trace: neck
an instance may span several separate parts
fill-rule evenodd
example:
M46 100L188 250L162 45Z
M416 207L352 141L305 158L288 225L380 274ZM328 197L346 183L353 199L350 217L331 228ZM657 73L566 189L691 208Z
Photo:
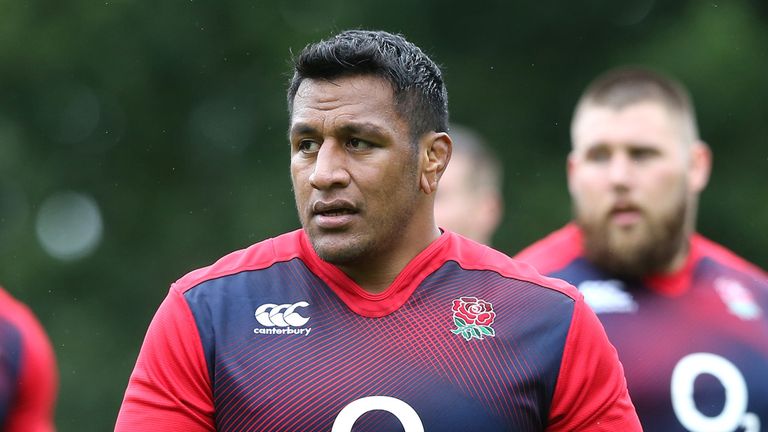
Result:
M440 230L433 223L431 229L423 230L419 233L412 236L407 233L403 233L388 253L380 253L375 257L362 259L357 262L337 266L365 291L372 294L378 294L387 290L402 271L413 259L441 235Z
M683 268L687 260L690 250L691 233L687 233L685 237L685 241L682 242L678 250L672 258L665 267L661 271L662 274L671 274L676 272Z

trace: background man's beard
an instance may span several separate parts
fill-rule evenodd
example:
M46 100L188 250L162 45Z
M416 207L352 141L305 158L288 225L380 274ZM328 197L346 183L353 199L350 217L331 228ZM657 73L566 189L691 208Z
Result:
M584 245L586 258L600 269L613 276L624 278L638 278L663 271L670 263L678 252L685 247L686 236L685 228L687 204L685 199L681 199L673 211L664 215L657 221L648 221L648 230L647 236L631 243L616 244L612 231L607 227L608 222L604 220L595 223L578 218L577 222L584 234Z

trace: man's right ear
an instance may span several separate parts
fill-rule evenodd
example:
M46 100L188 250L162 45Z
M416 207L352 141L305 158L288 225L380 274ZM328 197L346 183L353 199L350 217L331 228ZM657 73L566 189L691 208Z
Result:
M573 196L573 191L571 187L571 178L573 174L575 162L574 159L574 153L572 149L568 155L566 161L566 177L568 185L569 191Z
M444 132L433 132L428 134L424 137L420 146L421 173L420 180L420 187L424 193L428 195L436 191L438 182L449 162L452 151L452 141L449 135Z
M691 148L691 164L689 170L689 187L697 193L702 192L708 183L711 171L712 159L712 153L710 147L705 143L701 141L696 141Z

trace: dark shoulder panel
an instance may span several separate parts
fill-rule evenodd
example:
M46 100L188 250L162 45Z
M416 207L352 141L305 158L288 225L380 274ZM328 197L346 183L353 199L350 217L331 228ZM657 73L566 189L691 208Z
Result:
M456 235L451 234L452 238L446 253L446 260L456 261L464 270L482 270L493 271L506 278L528 282L537 286L556 291L573 299L579 296L578 291L566 281L543 276L533 265L511 258L505 254L496 250Z
M317 277L310 273L300 259L296 258L289 261L277 262L268 267L254 270L246 270L207 280L186 290L184 296L194 316L202 343L211 379L214 380L214 362L216 346L233 345L252 339L254 327L258 323L255 313L260 306L271 304L277 306L284 304L289 305L300 303L307 299L305 287L319 283Z
M219 278L245 271L267 268L277 262L288 261L301 255L300 239L302 234L302 230L298 230L257 243L247 248L230 253L209 266L192 271L173 284L173 288L182 293L191 288L208 280Z

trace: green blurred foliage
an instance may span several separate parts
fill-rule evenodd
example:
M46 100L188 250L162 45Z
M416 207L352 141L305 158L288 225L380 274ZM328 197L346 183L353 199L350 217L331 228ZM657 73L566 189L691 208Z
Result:
M404 33L444 67L453 120L478 129L496 148L505 165L506 216L495 240L497 247L511 254L569 220L570 211L564 172L570 117L574 102L588 81L607 68L626 63L649 65L678 76L689 86L698 110L701 132L716 154L713 178L701 201L700 230L765 268L768 263L768 79L768 9L765 3L740 0L725 2L656 2L652 0L557 2L406 2L274 0L144 2L71 0L62 2L0 1L0 282L34 308L54 341L62 377L57 419L61 431L101 431L111 429L146 327L170 283L191 269L208 264L225 253L298 226L289 179L285 92L290 56L306 44L346 28L374 28ZM88 194L100 205L104 226L102 241L93 254L77 260L59 261L44 251L36 235L36 215L47 196L69 190Z

